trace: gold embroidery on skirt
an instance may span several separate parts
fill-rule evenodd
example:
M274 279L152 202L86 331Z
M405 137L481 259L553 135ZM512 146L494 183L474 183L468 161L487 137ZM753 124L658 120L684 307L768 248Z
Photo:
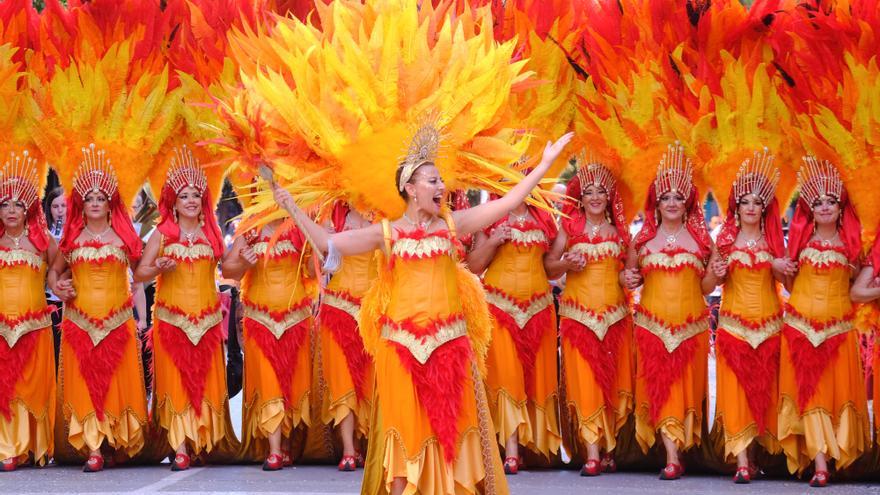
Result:
M552 304L553 300L552 293L548 292L541 296L530 301L525 309L510 298L499 292L489 289L486 293L486 301L512 317L519 328L522 329L529 321L533 317Z
M559 315L577 321L586 327L594 333L601 342L610 327L627 316L628 312L628 307L624 304L619 305L608 308L600 314L584 308L575 302L570 300L564 300L560 302L559 311Z
M343 297L338 296L330 292L326 292L322 299L322 303L340 310L343 311L351 316L357 321L359 317L360 305L349 300Z
M64 318L70 321L88 334L94 346L96 346L114 330L133 318L132 306L123 306L100 320L100 324L96 325L90 317L83 313L74 306L70 305L66 305L64 309Z
M818 330L814 326L809 320L791 313L787 313L784 317L784 323L801 333L809 340L814 347L817 347L827 340L833 337L847 332L853 329L852 321L848 320L843 320L837 321Z
M705 318L679 326L675 331L669 326L645 313L636 311L634 314L633 320L635 325L642 327L659 338L663 343L667 351L671 353L686 340L708 330L709 326L709 321Z
M781 314L763 324L757 328L752 327L745 323L740 319L733 315L722 313L719 316L718 328L723 330L747 342L753 349L757 349L763 342L780 332L783 324L783 320Z
M261 310L243 301L243 316L251 319L259 323L265 327L275 336L276 340L280 339L288 329L298 324L311 316L311 307L307 305L287 312L281 320L277 320L267 312Z
M186 316L175 312L162 306L157 306L155 317L159 320L167 323L178 328L185 333L193 345L198 345L202 337L213 327L222 322L222 313L219 308L215 311L202 317L197 320L193 320Z
M421 364L425 364L433 352L441 346L457 338L467 335L467 327L464 319L457 319L438 327L434 334L419 337L402 328L396 327L386 323L382 329L382 339L397 343L407 348L413 357Z
M19 321L12 325L6 322L0 321L0 334L6 341L10 348L14 346L21 337L33 331L39 330L48 327L52 326L51 314L47 312L40 316L32 317Z

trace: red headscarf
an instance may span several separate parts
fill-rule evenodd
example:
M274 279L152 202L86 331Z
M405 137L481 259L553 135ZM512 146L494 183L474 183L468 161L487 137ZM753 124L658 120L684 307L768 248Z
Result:
M861 225L853 206L849 199L846 189L842 189L839 201L841 212L841 226L839 230L840 236L845 248L846 256L851 263L855 263L859 258L861 247ZM814 232L814 220L811 206L807 204L802 195L797 204L789 229L789 242L788 247L789 255L793 260L797 260L801 251L806 247Z
M777 200L774 196L762 212L764 219L764 236L772 255L778 258L785 255L785 249L779 208ZM736 210L738 206L738 200L733 193L732 187L728 205L726 219L716 240L717 249L722 255L727 256L732 248L740 229L736 224Z
M567 184L566 194L570 199L566 200L562 212L567 216L562 218L561 223L563 229L570 238L580 234L585 231L586 217L580 203L583 193L579 174L575 174ZM608 199L606 210L612 223L616 230L621 241L627 246L631 240L623 206L623 202L615 183L610 191L606 191Z
M167 181L162 189L159 201L160 222L156 229L171 243L179 242L180 236L180 229L174 218L174 206L178 195ZM214 257L218 259L223 256L224 246L223 237L214 213L212 197L210 189L206 187L202 194L202 213L205 224L201 227L214 253Z
M44 252L48 249L49 243L49 235L44 212L41 204L39 200L35 200L25 214L25 224L28 230L28 239L39 252ZM5 234L5 225L0 221L0 238ZM0 197L0 202L7 201L8 197Z
M695 185L685 203L687 219L686 228L699 247L701 257L706 261L710 257L712 242L708 232L702 210L698 200L699 196ZM644 212L645 220L642 228L633 240L636 251L640 250L645 243L656 237L659 223L655 213L658 203L655 185L653 182L649 188Z
M130 260L134 263L142 256L142 240L135 231L126 206L121 199L117 189L109 199L111 228L123 242L123 248ZM76 240L85 227L84 208L84 198L74 190L68 197L68 207L61 240L59 246L63 253L68 253L76 247Z

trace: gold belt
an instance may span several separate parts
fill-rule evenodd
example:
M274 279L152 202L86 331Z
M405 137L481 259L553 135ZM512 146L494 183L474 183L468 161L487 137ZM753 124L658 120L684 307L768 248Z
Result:
M628 307L624 304L611 307L600 314L584 308L575 302L563 300L560 304L559 311L559 315L577 321L586 327L594 333L601 342L611 326L626 317L628 313Z
M67 304L64 308L64 318L70 321L88 334L94 346L96 346L114 330L133 318L132 306L125 306L120 308L114 312L99 320L100 323L96 324L93 319L83 313L75 307Z
M508 297L501 293L490 290L486 292L486 301L512 317L519 328L522 329L529 321L533 317L550 305L553 301L552 293L548 292L542 296L531 300L524 309Z
M805 336L811 343L815 347L817 347L827 340L833 337L847 332L853 329L853 323L849 320L842 320L824 327L820 330L816 330L813 324L808 320L796 314L788 313L784 316L784 323L793 328Z
M738 318L731 315L726 315L722 313L719 317L718 328L723 330L747 342L754 350L766 340L780 332L783 324L783 320L781 315L765 322L757 328L750 327Z
M681 343L709 329L708 319L704 318L681 326L675 329L665 324L645 313L636 311L633 318L634 324L644 328L659 338L663 343L668 353L672 353Z
M421 364L425 364L436 349L457 338L467 335L467 327L464 319L458 319L439 326L434 334L422 336L417 336L404 329L386 323L382 329L382 339L397 343L407 348L413 357Z
M10 348L14 346L21 337L33 331L39 330L48 327L52 326L51 315L49 312L44 312L44 314L24 319L13 324L4 321L0 321L0 334L6 341Z
M178 328L185 333L193 345L197 345L205 334L213 327L222 322L222 313L219 308L215 311L210 313L195 320L190 319L189 317L175 312L163 306L157 306L155 317L159 320L167 323Z
M251 319L259 323L265 327L275 336L276 340L281 338L287 330L305 320L311 316L311 309L309 305L305 305L287 312L281 320L276 320L270 313L243 302L243 316Z

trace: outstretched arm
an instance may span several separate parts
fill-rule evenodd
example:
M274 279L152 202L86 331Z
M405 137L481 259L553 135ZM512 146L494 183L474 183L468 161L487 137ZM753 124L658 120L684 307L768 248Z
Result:
M313 220L298 207L288 191L276 185L273 190L276 202L285 209L300 229L310 240L314 248L323 253L327 253L331 242L338 253L343 256L355 255L373 251L380 248L383 242L382 228L380 224L375 224L362 228L336 233L330 233L323 227Z
M850 295L853 302L860 303L866 303L880 298L880 277L876 278L873 275L873 266L865 266L860 271L851 289Z
M458 234L465 235L476 232L496 222L524 201L541 180L553 163L573 137L573 133L567 133L554 143L548 142L544 150L541 162L537 165L533 171L501 198L464 210L452 212Z

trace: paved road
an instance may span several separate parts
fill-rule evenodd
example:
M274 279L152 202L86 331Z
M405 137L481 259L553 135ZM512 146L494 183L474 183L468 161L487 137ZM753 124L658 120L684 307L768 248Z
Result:
M84 474L76 467L71 466L40 469L24 468L12 473L0 473L0 493L183 493L194 494L233 493L295 493L303 495L334 494L359 494L360 473L341 473L331 466L303 466L272 473L264 473L256 466L215 466L191 469L187 472L173 473L165 466L115 468L96 474ZM857 484L833 485L827 489L819 491L809 489L805 483L788 480L759 480L748 486L735 485L724 476L689 476L676 482L660 482L654 473L621 473L588 479L579 477L577 471L528 471L509 478L513 495L608 493L627 495L658 495L665 494L686 495L723 494L740 495L757 493L779 495L811 493L857 495L880 494L880 485Z

